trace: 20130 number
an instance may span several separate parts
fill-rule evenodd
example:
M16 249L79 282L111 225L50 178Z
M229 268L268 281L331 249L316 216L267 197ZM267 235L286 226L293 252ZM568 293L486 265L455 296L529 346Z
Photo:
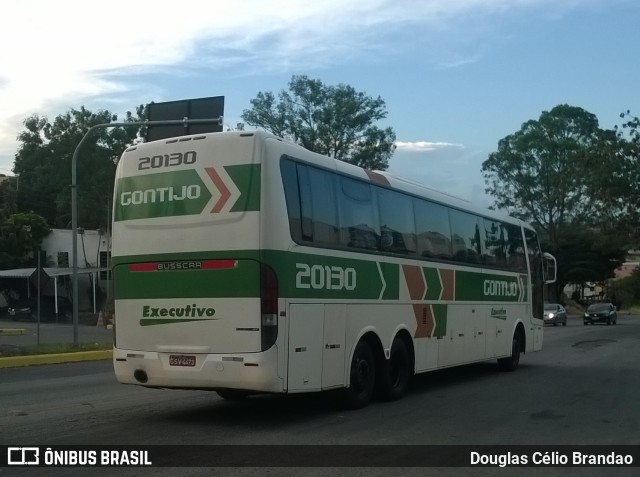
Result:
M355 269L351 268L344 268L336 266L320 265L309 266L309 264L297 263L296 267L298 271L296 275L296 288L307 289L348 290L350 291L355 289L357 285L357 277Z
M188 151L183 153L176 152L171 154L157 155L149 157L145 157L139 158L138 169L141 170L146 170L160 168L194 164L196 161L197 155L195 151Z

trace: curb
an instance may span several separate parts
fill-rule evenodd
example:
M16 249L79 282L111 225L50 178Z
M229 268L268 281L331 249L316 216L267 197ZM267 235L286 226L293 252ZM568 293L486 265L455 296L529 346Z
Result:
M113 350L103 350L99 351L89 351L70 353L49 354L22 356L16 356L0 358L0 368L8 368L47 364L56 364L70 362L91 361L112 359L113 354Z
M26 334L26 329L22 328L17 328L13 329L9 328L11 329L0 329L0 336L5 336L22 335Z

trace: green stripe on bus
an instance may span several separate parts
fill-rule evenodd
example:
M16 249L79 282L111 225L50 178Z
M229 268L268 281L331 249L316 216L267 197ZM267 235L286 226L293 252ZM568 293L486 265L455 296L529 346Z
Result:
M436 325L433 337L437 338L441 338L446 335L447 325L447 313L448 309L446 304L434 304L432 306L434 318Z
M239 260L237 266L232 269L217 269L154 271L131 271L126 263L114 266L115 299L178 298L223 298L260 297L260 270L258 261L248 260Z
M425 280L426 286L426 293L424 297L425 300L439 300L443 288L437 268L427 267L423 267L423 272Z
M399 300L400 264L381 263L381 268L385 283L385 289L381 298L384 300Z
M194 318L192 319L173 319L169 318L149 319L142 318L139 321L140 326L149 326L170 324L183 323L188 322L207 321L211 321L211 319Z
M524 301L522 296L525 296L525 286L518 276L496 275L478 272L464 271L457 270L455 274L455 301L479 301L502 302L517 302Z
M390 268L385 267L381 275L377 262L368 260L360 260L340 257L275 251L269 251L264 254L265 262L275 269L278 278L280 295L289 298L336 299L379 299L384 290L383 275L388 272L390 279L397 283L390 283L391 289L388 295L392 296L397 286L398 274L394 274Z
M157 254L146 256L113 257L117 299L138 298L258 297L260 292L259 275L259 263L265 263L274 269L278 278L279 297L286 298L360 300L399 300L400 283L405 281L398 264L350 258L271 250L243 250L188 253L184 254ZM422 301L527 302L527 275L492 274L481 271L453 271L449 268L421 267L426 286ZM164 271L160 272L130 272L127 264L215 259L238 260L238 267L234 269ZM449 275L450 288L455 282L455 291L446 292L444 280Z
M239 190L241 194L230 210L230 212L255 211L260 211L261 181L261 164L243 164L241 165L224 166L225 170Z
M201 214L212 196L209 190L194 169L181 171L151 174L121 178L117 180L115 197L114 216L115 221L150 218L191 215Z

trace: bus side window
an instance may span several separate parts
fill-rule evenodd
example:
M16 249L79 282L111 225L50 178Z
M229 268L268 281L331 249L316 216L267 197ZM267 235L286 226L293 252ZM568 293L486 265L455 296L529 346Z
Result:
M450 210L450 214L453 249L453 259L460 262L478 264L480 263L480 234L477 216L457 210Z
M517 272L526 273L527 271L525 252L521 228L517 226L509 224L503 224L508 234L507 241L508 242L507 249L507 265L509 269Z
M301 206L301 202L299 193L297 167L295 163L287 159L281 160L281 172L283 183L289 221L290 231L292 239L296 241L303 241Z
M300 199L301 219L301 237L303 241L314 241L313 224L313 215L310 183L309 174L309 168L301 164L296 164Z
M525 229L525 234L529 259L531 282L532 282L533 304L533 316L539 319L543 319L544 287L544 280L542 266L542 254L536 234L529 229Z
M406 255L416 255L416 242L415 225L412 199L396 192L376 187L377 191L380 215L381 231L381 249L384 251Z
M338 235L337 207L335 198L334 175L327 171L312 167L283 158L281 165L281 170L292 238L297 241L316 243L322 245L335 246L339 244Z
M506 268L507 264L506 258L507 254L504 225L497 221L485 218L481 219L481 220L484 225L484 237L483 260L484 264L501 268Z
M446 260L451 258L452 252L452 243L449 216L447 208L442 205L419 199L414 199L414 208L416 228L417 248L419 256L436 258Z
M378 208L375 200L376 196L372 192L370 184L340 176L338 180L340 185L338 194L340 195L339 205L340 213L340 244L350 248L357 248L371 250L380 250L380 229L378 221Z
M327 171L311 167L308 167L309 175L310 205L313 228L313 241L322 244L330 246L335 246L339 244L339 234L338 219L335 188L335 175Z

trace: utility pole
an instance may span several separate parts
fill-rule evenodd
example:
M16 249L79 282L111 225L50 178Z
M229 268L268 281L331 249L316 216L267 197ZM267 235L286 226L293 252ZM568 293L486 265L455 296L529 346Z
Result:
M178 120L141 121L135 122L113 123L103 123L91 126L79 142L74 151L72 159L72 182L71 186L72 200L72 297L73 323L73 346L77 348L79 344L78 341L78 261L77 256L78 236L77 186L77 162L80 150L90 135L94 130L111 128L116 127L124 127L184 125L185 129L190 125L215 124L223 125L223 116L217 118L199 119L190 119L186 118Z

